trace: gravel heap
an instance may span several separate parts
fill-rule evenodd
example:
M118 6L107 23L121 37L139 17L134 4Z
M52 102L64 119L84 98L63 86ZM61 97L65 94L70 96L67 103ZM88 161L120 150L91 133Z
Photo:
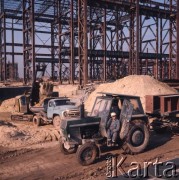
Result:
M85 107L87 112L91 112L96 96L99 96L98 92L121 93L119 94L133 95L140 96L141 100L144 109L145 111L145 96L148 95L154 95L169 94L173 94L178 93L177 91L166 84L159 81L150 76L144 75L131 75L115 81L116 82L102 84L93 92L92 92L88 98L85 103Z
M8 99L2 102L2 104L0 106L0 112L13 112L14 111L15 99L16 98L10 98L12 99Z
M29 145L47 142L48 141L57 141L60 135L59 134L57 130L55 130L53 126L49 126L43 127L44 126L38 127L34 127L32 123L30 122L18 123L20 122L11 122L0 120L0 150L2 145L2 147L8 147L12 148L19 147L23 147L27 145Z

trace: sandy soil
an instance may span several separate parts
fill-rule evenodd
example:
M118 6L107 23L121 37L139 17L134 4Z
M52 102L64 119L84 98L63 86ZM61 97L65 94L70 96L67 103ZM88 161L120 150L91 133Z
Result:
M38 127L35 127L32 122L20 121L11 121L10 118L6 118L10 116L10 113L1 113L0 126L0 147L2 148L6 148L13 149L25 147L31 145L38 144L46 142L54 141L58 141L59 137L60 137L59 132L55 129L54 129L53 125L46 125Z
M23 147L34 144L39 143L47 142L48 141L57 141L60 135L59 135L58 131L56 131L52 125L38 127L34 127L32 124L32 122L19 122L15 123L3 121L1 119L0 124L0 143L2 147L6 147L15 148Z
M124 156L123 153L125 152L121 149L112 150L102 149L102 155L96 162L96 163L87 167L83 167L78 164L75 154L68 155L64 155L60 153L57 141L50 143L46 143L42 145L30 146L25 148L21 148L17 150L13 150L3 149L0 152L0 179L106 179L106 157L110 154L116 154ZM169 132L164 135L158 135L152 132L150 144L145 152L138 155L128 155L123 167L126 171L129 167L131 162L137 162L141 163L145 161L155 162L157 157L161 161L166 161L175 158L179 157L179 136Z
M60 152L58 140L59 138L59 133L54 129L52 125L45 125L38 128L33 126L32 122L24 122L10 121L10 113L2 113L2 112L11 110L13 104L12 99L3 103L4 110L2 110L0 120L0 179L14 179L12 180L21 179L66 179L77 179L75 180L84 179L106 179L106 159L110 154L125 155L125 153L122 148L110 149L105 147L101 148L101 156L94 164L87 167L83 167L77 163L76 154L64 155ZM157 134L151 131L151 136L149 146L145 152L137 155L128 155L124 165L124 169L129 169L130 163L136 161L142 164L145 161L150 161L155 162L157 157L161 161L165 161L176 158L179 158L179 131L177 128L174 132L169 130L164 134ZM150 83L147 85L144 79L140 81L133 76L133 82L128 79L123 79L109 84L109 83L100 85L89 97L86 103L88 109L90 110L90 107L99 91L109 91L113 90L113 93L125 92L128 93L132 91L133 95L138 95L138 93L142 93L142 97L146 96L144 90L148 93L158 94L163 93L175 93L176 91L164 84L160 84L156 85L158 81L149 77ZM64 94L72 96L76 94L73 93L79 88L77 86L67 85L56 87L56 90L62 93L60 95ZM81 97L75 96L78 100ZM122 89L124 91L118 91Z
M59 94L61 97L66 96L66 97L70 97L76 94L76 92L78 89L79 88L78 85L72 85L68 84L70 85L58 85L54 86L54 90L53 91L59 92Z
M13 112L14 111L15 99L16 98L12 98L10 99L4 100L0 106L0 112Z

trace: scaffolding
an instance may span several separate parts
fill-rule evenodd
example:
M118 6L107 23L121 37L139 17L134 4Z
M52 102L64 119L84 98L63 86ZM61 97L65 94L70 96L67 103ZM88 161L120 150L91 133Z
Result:
M157 79L162 80L169 79L179 79L179 0L98 0L94 1L88 0L8 0L10 1L0 0L0 80L3 81L7 80L7 60L13 64L18 63L20 70L26 84L35 78L36 65L46 65L46 72L53 80L57 79L60 82L78 83L82 86L93 81L103 81L112 80L135 74L139 75L143 74L153 76Z

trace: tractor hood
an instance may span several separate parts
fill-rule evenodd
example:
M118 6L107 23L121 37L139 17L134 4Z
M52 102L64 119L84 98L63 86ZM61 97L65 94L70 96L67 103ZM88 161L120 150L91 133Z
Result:
M96 125L94 124L99 125L100 123L101 118L99 117L85 117L83 118L77 118L67 119L63 119L61 122L61 126L60 128L64 130L68 129L66 128L75 127L80 127L85 126Z

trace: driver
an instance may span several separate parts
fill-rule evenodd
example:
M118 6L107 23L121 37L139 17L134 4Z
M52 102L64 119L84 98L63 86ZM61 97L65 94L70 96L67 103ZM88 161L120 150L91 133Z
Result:
M108 120L106 128L107 128L107 146L115 146L117 138L119 133L120 123L118 119L117 118L116 112L112 112L111 114L111 118Z
M120 110L118 105L119 101L118 99L114 99L112 103L111 110L110 111L111 113L114 112L116 113L117 119L120 115Z

